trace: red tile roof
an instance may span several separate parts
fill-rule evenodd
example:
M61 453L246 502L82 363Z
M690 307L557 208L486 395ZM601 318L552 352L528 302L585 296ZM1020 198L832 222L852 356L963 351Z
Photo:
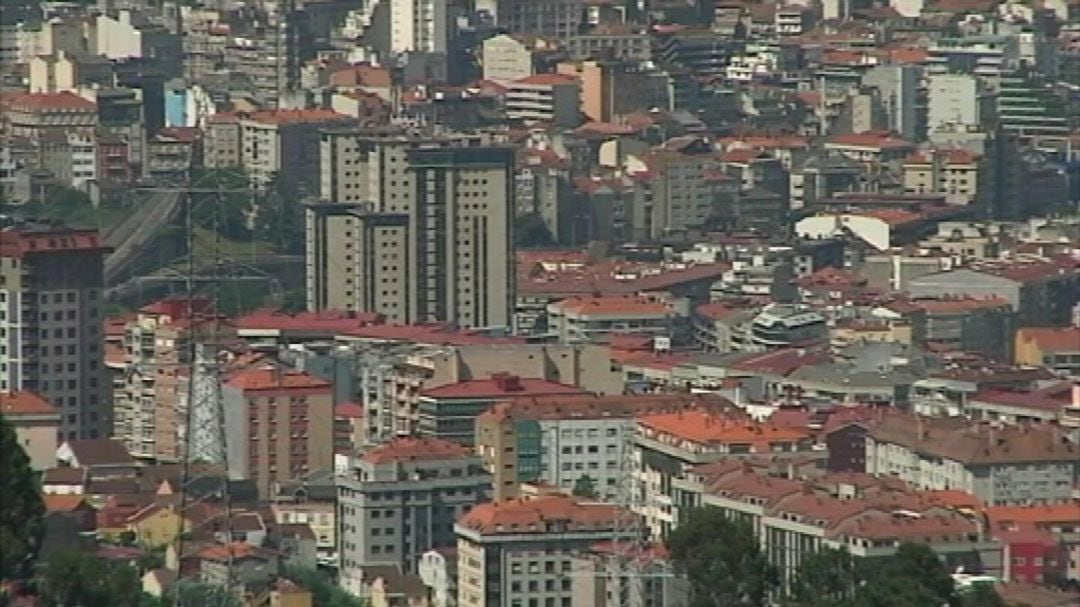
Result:
M1046 527L1063 524L1068 525L1075 525L1080 519L1080 501L1071 501L1058 504L1045 504L1025 506L991 506L986 508L985 512L993 529L1009 528L1018 525L1031 525L1041 527Z
M13 95L7 101L10 108L34 112L65 111L94 112L98 108L96 103L67 91L57 93L24 93Z
M445 325L435 324L403 325L384 324L365 326L339 333L339 336L376 341L403 342L432 345L462 345L524 343L525 339L513 337L490 336L475 331L454 329Z
M631 418L648 413L656 413L693 408L712 411L718 414L724 412L732 414L736 412L731 402L721 396L710 394L670 394L598 395L584 394L517 398L510 401L498 403L480 415L479 419L502 423L513 420L592 419L608 419Z
M245 118L250 121L270 125L280 125L302 123L321 123L353 120L352 118L328 109L286 109L281 110L264 110L250 113Z
M459 526L485 534L497 534L504 533L518 535L526 534L571 533L578 531L589 531L593 532L613 529L620 519L631 516L614 505L584 502L575 498L563 496L544 496L531 499L517 499L484 503L475 506L458 520Z
M660 433L703 444L751 444L760 446L779 441L797 441L809 438L809 434L804 429L778 426L770 423L760 423L729 415L717 415L712 412L697 410L690 410L673 413L660 413L641 416L638 420L640 425Z
M0 232L0 256L21 258L29 255L59 252L65 253L107 251L96 230L59 229L35 230L5 229Z
M566 395L587 394L586 392L573 386L534 378L521 378L506 374L497 374L488 379L468 380L428 389L422 392L421 396L436 399L466 398L471 399L501 399L511 397L528 397L550 395Z
M6 417L26 415L58 415L59 411L50 403L38 394L26 391L21 391L12 393L0 393L0 413Z
M880 150L914 148L913 143L887 132L869 132L835 135L828 140L829 145L848 147L870 148Z
M356 419L363 418L365 414L363 406L354 402L346 402L335 405L334 410L334 417L341 419Z
M71 512L79 508L80 506L87 505L84 496L80 495L46 494L42 496L46 512L52 513L55 512Z
M794 348L785 348L757 354L752 354L740 359L731 365L733 369L746 372L763 373L786 376L802 367L830 361L831 358L827 352Z
M234 374L226 381L226 385L244 390L246 392L253 392L312 391L329 394L332 387L330 383L305 372L284 370L275 367L251 369L240 371Z
M231 555L233 559L241 558L252 555L254 551L252 546L243 542L233 542L230 546L218 545L208 547L199 552L198 555L200 559L222 562L227 561Z
M911 303L929 314L947 314L952 313L961 314L983 309L1001 309L1010 308L1009 302L1003 298L994 296L983 298L966 298L920 299L912 300Z
M1080 325L1070 327L1024 327L1017 330L1016 344L1033 344L1044 352L1080 352Z
M259 309L237 318L234 323L238 329L255 330L302 331L337 333L381 322L382 316L376 313L341 311L302 312L293 314L271 309Z
M435 438L423 437L395 437L390 441L380 445L366 452L361 456L361 460L374 464L381 464L404 461L418 461L443 460L469 458L475 456L472 450L457 443Z
M186 297L175 296L165 298L139 308L139 313L147 315L166 316L176 319L187 318L189 302ZM191 311L195 314L203 314L212 310L212 301L206 297L193 297L190 302Z
M722 320L744 311L747 307L737 306L722 302L711 302L713 303L701 304L695 308L695 313L699 316L713 320Z
M627 296L623 297L574 297L563 300L551 305L564 314L573 314L589 316L627 316L644 315L649 316L674 314L671 308L664 304L647 298Z

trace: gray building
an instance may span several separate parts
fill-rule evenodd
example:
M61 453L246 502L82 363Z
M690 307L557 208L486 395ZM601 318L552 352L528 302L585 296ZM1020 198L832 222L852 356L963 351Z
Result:
M969 267L924 276L910 280L907 289L913 298L940 298L946 296L965 296L976 298L1000 297L1005 299L1016 313L1017 326L1067 325L1072 318L1072 307L1080 297L1080 273L1075 262L1052 263L1045 261L1024 262L1016 261L975 264Z
M17 224L0 228L0 394L22 391L35 392L49 400L61 414L58 439L103 438L110 434L112 426L111 387L103 361L104 350L103 321L103 257L107 251L96 230L79 230L40 224Z
M348 474L338 478L339 569L343 588L360 588L363 576L362 567L374 565L396 566L407 572L415 572L422 554L434 549L456 546L454 522L475 505L488 499L491 491L491 475L484 470L482 460L468 448L439 439L400 437L371 450L353 462Z

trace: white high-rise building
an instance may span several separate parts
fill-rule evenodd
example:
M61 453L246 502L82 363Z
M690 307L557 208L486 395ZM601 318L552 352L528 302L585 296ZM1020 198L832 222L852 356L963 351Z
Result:
M952 125L977 127L985 117L983 113L986 97L985 86L977 76L962 74L933 74L928 78L927 95L928 108L927 117L927 131L933 133L945 125Z
M446 0L384 0L389 8L390 48L391 53L417 52L442 53L447 52L447 37L448 29Z

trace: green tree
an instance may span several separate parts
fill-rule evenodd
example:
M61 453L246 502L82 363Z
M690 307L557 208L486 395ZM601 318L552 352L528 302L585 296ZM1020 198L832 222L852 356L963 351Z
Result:
M283 293L281 310L291 314L303 312L307 309L306 291L303 289L292 289Z
M960 604L964 607L1006 607L1006 603L991 585L987 584L978 584L969 590L960 594Z
M856 593L862 580L861 571L856 561L846 550L826 548L802 558L797 575L792 582L790 590L790 602L799 607L858 607Z
M358 598L348 593L334 583L326 576L317 570L296 567L287 569L284 574L286 578L307 589L313 594L313 607L365 607L365 603Z
M38 593L42 603L48 607L65 607L76 605L83 607L141 607L143 596L138 571L129 565L101 559L90 553L76 549L56 552L50 555L39 572L37 580Z
M768 604L768 594L777 588L778 580L776 569L768 563L751 528L745 523L727 518L718 508L700 508L690 512L689 516L669 537L668 546L673 562L677 569L687 576L692 588L692 607L763 607Z
M29 458L18 442L14 427L4 416L0 415L0 564L0 579L19 578L24 574L28 559L35 554L44 512L44 505L40 495L37 480L30 467ZM1 401L6 395L0 394Z
M222 587L186 580L181 580L165 591L161 601L162 605L172 605L179 594L180 604L185 605L203 605L217 607L243 607L243 602L237 595Z
M597 497L594 480L589 475L583 475L576 480L572 489L572 495L585 498L593 498Z
M304 196L296 187L275 176L265 196L260 200L256 214L255 233L258 239L270 243L283 253L298 254L304 252L304 212L301 200Z

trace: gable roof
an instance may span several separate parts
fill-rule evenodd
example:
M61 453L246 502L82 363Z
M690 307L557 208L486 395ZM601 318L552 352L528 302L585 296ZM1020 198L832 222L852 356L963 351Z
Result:
M78 440L69 440L65 444L74 456L80 467L101 466L133 466L136 462L121 442L113 439L80 439Z

